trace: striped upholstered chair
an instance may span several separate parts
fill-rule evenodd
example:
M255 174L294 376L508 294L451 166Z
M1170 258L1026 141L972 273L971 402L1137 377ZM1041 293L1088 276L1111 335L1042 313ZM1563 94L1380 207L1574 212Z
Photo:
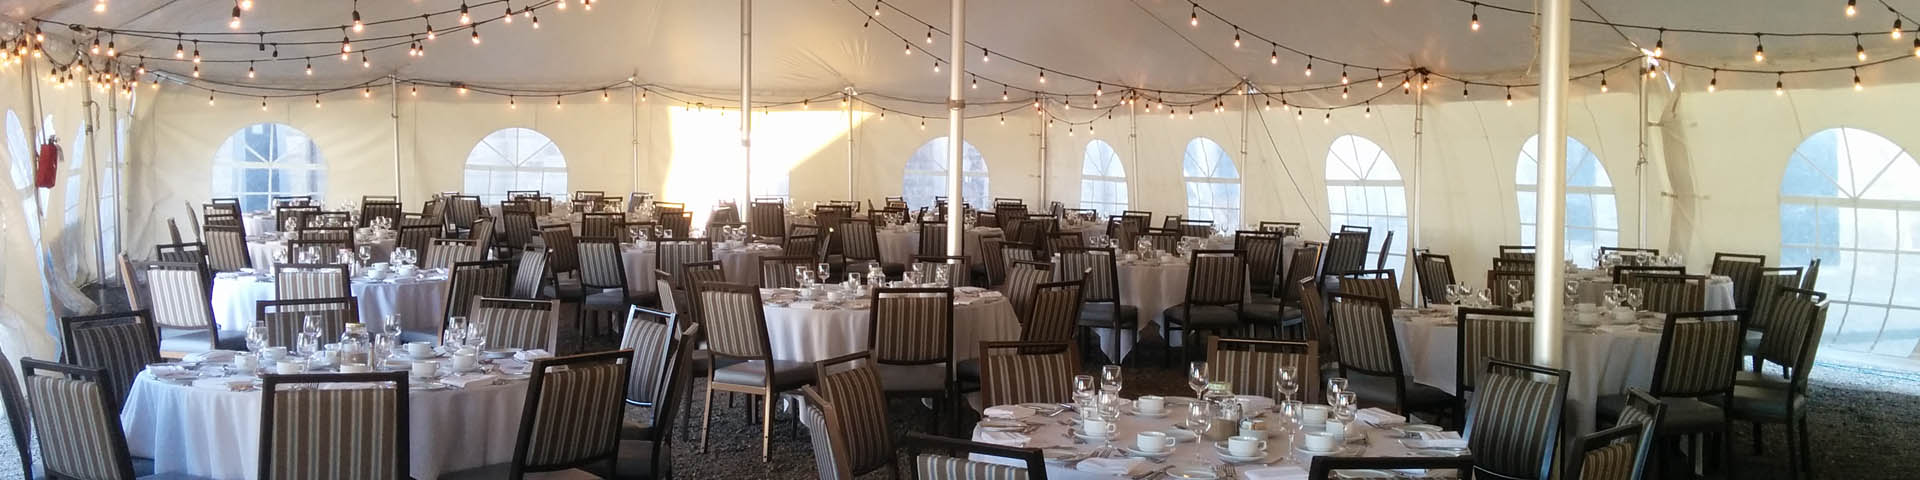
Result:
M582 217L579 237L593 237L616 238L621 225L625 220L624 213L584 213Z
M676 288L687 288L681 281L686 275L687 264L714 261L712 240L703 238L664 238L654 242L655 268L672 274L673 283Z
M1569 372L1500 360L1489 360L1478 375L1481 385L1468 412L1463 434L1474 454L1475 471L1496 478L1548 480L1553 476L1554 458L1558 447Z
M276 298L285 300L290 299L333 298L351 296L349 285L351 276L346 265L340 264L277 264L274 269Z
M802 387L804 392L832 407L833 413L825 418L827 423L808 427L816 429L823 428L839 439L841 448L833 449L834 463L842 463L849 478L895 467L895 453L892 443L891 425L886 411L887 397L885 390L893 388L882 366L865 351L813 363L818 380L815 386Z
M583 303L604 306L623 306L638 298L631 297L621 246L617 239L610 237L578 237L577 252L581 267L580 282Z
M1611 275L1615 283L1625 283L1629 281L1629 276L1645 274L1661 274L1682 275L1686 274L1685 266L1660 266L1627 264L1614 266Z
M632 375L626 395L626 402L631 405L652 407L659 402L670 357L669 351L676 336L675 323L677 319L673 313L636 306L628 306L628 315L619 348L634 351Z
M750 235L757 237L777 239L783 236L786 231L786 225L785 206L780 202L769 202L755 201L750 204L749 209L748 230Z
M1419 299L1430 305L1446 305L1446 287L1455 283L1455 279L1450 256L1428 253L1421 253L1416 256L1417 274L1417 281L1421 294Z
M1117 265L1114 252L1111 248L1080 247L1076 248L1062 248L1056 253L1059 269L1054 276L1054 280L1078 280L1082 282L1080 314L1078 324L1079 328L1115 330L1110 336L1112 343L1109 351L1116 355L1120 350L1121 332L1131 332L1137 330L1139 313L1137 306L1123 305L1119 300ZM1108 358L1113 365L1121 363L1122 358Z
M421 267L430 269L435 268L450 268L452 264L485 260L485 250L473 240L435 238L430 240Z
M211 308L211 288L203 266L195 264L164 262L154 264L146 271L152 305L152 323L158 330L159 345L163 351L175 353L191 353L219 349L237 350L244 348L244 333L237 331L220 331Z
M1011 303L1018 319L1023 322L1028 319L1037 285L1047 281L1051 274L1052 265L1048 263L1027 261L1013 262L1006 283L998 289ZM926 278L921 281L931 281Z
M1335 275L1365 269L1365 259L1369 242L1369 234L1364 232L1337 232L1330 235L1321 269L1322 274Z
M1536 247L1531 245L1502 245L1498 247L1499 251L1499 258L1525 261L1531 263L1534 258Z
M1509 295L1516 285L1519 293L1518 302L1528 302L1533 300L1535 273L1530 271L1495 270L1487 271L1487 281L1486 285L1492 297L1492 302L1498 307L1511 309L1516 307L1514 297Z
M303 330L307 317L316 317L319 321L322 340L338 339L346 323L359 322L357 298L351 297L332 298L287 300L265 300L256 302L256 321L268 326L268 346L294 347L297 342L297 336Z
M160 352L148 312L138 311L61 318L61 363L105 370L104 384L110 394L110 403L117 412L138 374L149 364L161 361Z
M648 387L652 392L648 423L643 426L630 423L623 425L621 433L622 442L618 470L624 478L640 477L650 479L671 478L671 444L675 421L689 397L692 363L689 353L696 347L700 326L687 324L683 328L668 315L669 323L673 323L676 331L667 342L664 351L635 352L627 390L630 400L635 390L633 383L644 379L657 385ZM637 370L643 361L659 371L648 373L646 378ZM657 316L662 312L650 311L649 315Z
M953 290L945 288L877 288L871 294L872 314L869 319L868 353L888 395L928 399L951 406L951 418L958 419L958 387L955 382ZM824 370L829 361L816 363L821 385L830 398L842 404Z
M1281 275L1282 256L1284 236L1278 232L1252 231L1242 230L1234 233L1234 249L1247 252L1249 284L1253 293L1271 296L1276 296L1275 289Z
M1207 379L1229 382L1236 393L1274 398L1284 397L1275 384L1276 371L1281 368L1293 368L1300 389L1293 394L1312 403L1312 399L1322 398L1320 391L1318 345L1312 341L1303 342L1255 339L1224 338L1215 336L1208 339Z
M1478 376L1485 370L1482 366L1492 360L1521 363L1530 362L1532 357L1533 316L1530 312L1497 309L1462 308L1456 309L1455 318L1459 326L1456 330L1456 383L1454 391L1462 403L1460 411L1464 413L1468 394L1476 389Z
M1645 467L1651 457L1655 428L1664 416L1664 404L1640 390L1630 388L1627 407L1620 420L1612 427L1583 436L1580 441L1578 454L1569 458L1563 468L1561 478L1583 480L1640 480L1643 476Z
M979 356L981 367L981 407L1034 402L1057 403L1069 399L1071 378L1079 371L1078 354L1072 342L981 342Z
M1293 253L1284 267L1286 272L1278 281L1274 294L1269 301L1258 297L1247 305L1243 316L1253 327L1266 326L1274 331L1274 338L1304 338L1301 327L1304 316L1304 296L1321 294L1317 286L1317 272L1323 245L1316 242L1303 242ZM1302 280L1316 280L1315 288L1304 291L1298 289ZM1289 330L1293 331L1292 336L1287 335Z
M295 480L348 478L397 480L409 478L406 451L409 444L408 375L405 371L384 373L263 375L258 460L258 478ZM355 384L374 383L354 388L327 388L325 384ZM288 384L318 386L322 388L278 388Z
M1809 377L1824 330L1828 307L1824 293L1807 290L1782 288L1773 297L1775 322L1765 336L1756 352L1756 362L1777 364L1786 375L1782 377L1760 372L1737 372L1729 414L1734 419L1750 422L1753 426L1756 452L1761 450L1759 431L1762 424L1782 424L1786 429L1790 462L1796 473L1804 471L1812 478L1811 436L1807 423L1807 393Z
M558 329L560 304L558 300L527 300L479 296L473 298L468 314L470 325L485 323L486 345L490 348L544 349L550 352L558 352Z
M763 398L761 415L762 461L769 460L774 398L778 393L795 389L813 382L815 378L813 366L807 363L774 359L759 289L753 285L722 282L697 282L695 291L702 324L708 333L707 349L713 359L708 365L709 385L702 422L702 452L706 449L714 391L739 393ZM742 362L718 369L715 364L726 360L738 360Z
M850 471L850 460L846 453L847 447L844 433L830 426L838 422L836 417L839 413L836 408L823 398L812 386L804 386L802 390L802 397L806 400L800 410L800 422L807 426L816 464L816 476L821 480L850 480L855 477Z
M1498 271L1517 272L1532 272L1536 269L1530 253L1528 259L1522 259L1498 257L1492 259L1492 270Z
M1749 385L1785 388L1806 349L1808 335L1819 337L1821 331L1808 331L1808 325L1814 323L1817 311L1823 309L1827 298L1825 293L1774 284L1769 284L1765 293L1756 297L1765 299L1765 303L1756 305L1747 323L1749 327L1764 320L1768 328L1756 340L1751 332L1744 334L1742 354L1753 356L1753 370L1736 373L1736 383ZM1762 368L1767 362L1782 367L1785 377L1764 374ZM1752 347L1744 346L1750 340Z
M1764 268L1756 275L1754 299L1750 305L1744 305L1750 314L1747 324L1746 338L1742 346L1743 355L1751 355L1757 349L1764 333L1773 321L1769 312L1771 297L1781 288L1802 288L1803 267L1779 267L1777 268Z
M1669 313L1664 323L1649 393L1666 404L1665 416L1655 430L1658 437L1664 439L1705 434L1726 435L1730 432L1729 416L1723 406L1732 403L1736 374L1740 366L1739 344L1743 336L1739 310ZM1607 395L1597 398L1596 415L1602 420L1623 418L1628 403L1626 395ZM1731 451L1730 442L1721 442L1723 458L1729 458ZM1695 454L1706 453L1696 447ZM1677 451L1674 447L1662 451Z
M1759 275L1766 266L1767 257L1763 255L1735 254L1730 253L1716 253L1710 268L1710 274L1727 276L1732 280L1736 308L1752 309L1754 299L1759 286Z
M766 256L759 257L759 269L758 286L765 288L796 288L800 286L799 282L796 276L796 269L803 268L811 270L814 266L814 257L810 255L796 254L792 255Z
M571 273L577 275L580 271L581 266L577 251L576 241L570 225L563 224L543 225L539 228L539 238L549 250L548 270L557 278L563 274Z
M1640 288L1643 292L1643 309L1654 312L1672 313L1696 312L1704 309L1705 289L1708 278L1702 275L1636 273L1627 275L1624 279L1629 288Z
M22 359L21 370L27 404L26 411L9 413L31 414L31 424L38 435L43 472L47 478L107 479L132 479L152 471L152 462L135 462L129 452L118 414L120 410L110 374L104 369L29 359ZM22 471L32 473L31 463L22 463ZM28 450L22 448L23 459L31 460ZM27 436L16 431L23 441Z
M510 271L514 262L506 260L495 261L463 262L454 264L449 275L449 281L442 325L445 319L457 316L468 316L473 299L480 297L507 297L511 286Z
M913 457L913 478L924 480L1046 480L1047 474L1041 449L1035 448L1019 448L952 438L938 437L915 432L906 434L906 441L922 452L933 450L939 453L919 453ZM993 462L974 460L975 455L1001 458L1005 460Z
M1338 287L1340 292L1383 299L1387 302L1390 309L1397 309L1402 307L1401 298L1398 290L1399 286L1396 271L1389 269L1367 270L1348 271L1338 274Z
M1382 299L1345 293L1328 294L1334 340L1339 357L1338 374L1349 379L1349 384L1363 405L1380 407L1402 414L1417 410L1453 408L1454 398L1440 389L1415 382L1404 372L1399 344L1394 333L1394 324L1387 303Z
M1180 304L1168 307L1162 313L1165 319L1162 325L1161 333L1169 351L1163 358L1163 362L1171 361L1171 332L1179 331L1187 336L1181 355L1184 363L1198 345L1192 335L1199 331L1228 331L1242 327L1241 314L1246 297L1246 265L1244 252L1236 250L1193 250L1190 258L1185 301Z
M1318 344L1318 355L1322 366L1327 366L1337 362L1339 357L1335 351L1335 343L1330 315L1326 303L1326 297L1318 291L1318 280L1314 278L1306 278L1298 281L1297 290L1301 291L1300 295L1302 318L1299 337Z
M437 223L427 223L427 220L415 219L408 219L403 217L403 223L396 225L397 235L395 248L408 248L422 256L426 255L432 239L443 232L444 228Z
M209 267L214 271L223 272L238 271L245 268L252 268L251 256L248 251L244 228L240 226L209 225L204 228L203 239L207 243Z
M1031 342L1075 341L1082 302L1083 283L1080 279L1036 284L1027 314L1022 319L1021 340Z
M539 246L528 246L520 251L513 271L513 279L509 291L509 295L514 298L527 299L538 299L541 295L541 288L548 275L547 266L549 255L549 250Z
M941 256L947 254L947 225L943 223L920 223L918 243L915 255L926 256Z
M931 283L938 279L941 271L946 271L947 286L953 288L964 287L972 283L970 277L970 258L964 255L956 256L943 256L915 255L912 259L913 265L919 266L922 272L921 283ZM1046 278L1043 273L1039 278Z
M388 218L392 225L398 225L403 209L402 205L396 201L365 201L362 205L361 210L360 227L369 226L375 218Z

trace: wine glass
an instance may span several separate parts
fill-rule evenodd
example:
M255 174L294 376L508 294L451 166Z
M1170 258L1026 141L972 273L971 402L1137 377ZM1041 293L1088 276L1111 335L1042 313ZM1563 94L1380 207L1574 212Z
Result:
M1459 285L1445 285L1445 299L1448 304L1458 306L1462 299Z
M1300 386L1299 381L1297 368L1290 366L1284 366L1277 368L1275 376L1276 391L1282 393L1285 401L1292 401L1292 395L1298 392Z
M1339 394L1348 391L1349 382L1347 378L1341 377L1332 377L1327 380L1326 396L1329 405L1333 404L1337 399Z
M1194 391L1194 398L1199 399L1202 393L1206 388L1208 382L1207 371L1207 362L1203 361L1194 361L1190 363L1188 378L1189 387Z
M360 245L355 248L357 255L362 265L369 264L373 255L374 250L372 245Z
M1081 408L1081 413L1083 416L1089 414L1089 410L1093 407L1093 397L1097 387L1093 376L1089 375L1076 375L1073 379L1073 398L1077 407Z
M1121 390L1123 382L1121 365L1107 365L1102 367L1100 377L1100 390L1107 391L1117 392Z
M1609 289L1611 290L1606 291L1603 296L1606 309L1611 310L1621 304L1623 300L1623 295L1618 291Z
M819 275L820 281L825 282L831 275L831 265L825 262L821 262L816 265Z
M1492 294L1489 288L1484 287L1475 292L1475 297L1478 306L1487 306L1491 304Z
M1570 306L1576 303L1580 288L1580 283L1576 280L1567 280L1564 285L1565 293L1564 303Z
M1508 308L1519 308L1522 286L1520 280L1516 279L1509 279L1506 283L1506 293L1509 298Z
M1634 310L1639 311L1641 308L1644 298L1644 292L1642 288L1638 287L1630 287L1627 291L1626 301Z
M1335 398L1332 405L1335 418L1344 423L1351 422L1357 412L1357 392L1349 391L1341 391Z
M812 279L812 271L809 266L801 265L794 266L795 272L795 277L801 287L809 286Z
M487 318L483 317L469 319L469 322L466 341L465 345L472 347L476 350L483 352L488 342L488 334L490 322Z
M443 333L442 344L447 346L454 347L463 345L468 335L469 323L467 317L461 316L449 317L448 325Z
M950 282L949 271L951 270L948 265L939 265L934 270L934 278L933 283L940 286L950 286Z
M259 352L270 345L270 330L267 324L263 322L256 322L247 329L246 344L249 351L255 352Z

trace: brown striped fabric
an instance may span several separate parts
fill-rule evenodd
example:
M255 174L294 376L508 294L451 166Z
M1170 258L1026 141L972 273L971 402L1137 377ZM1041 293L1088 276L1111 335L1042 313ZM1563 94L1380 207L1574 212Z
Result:
M659 225L668 232L669 236L692 237L691 231L693 216L692 212L671 212L656 216L656 220Z
M1522 272L1530 273L1535 271L1535 264L1532 258L1523 259L1501 258L1495 258L1492 260L1493 266L1493 270L1499 271Z
M546 196L535 196L524 199L530 204L532 212L536 217L551 215L553 208L553 198Z
M1418 267L1418 283L1424 300L1429 304L1446 304L1446 287L1455 283L1450 257L1446 255L1430 254L1420 254L1416 260Z
M606 196L604 191L596 191L578 190L573 192L571 200L576 203L597 203Z
M162 264L147 271L147 278L154 323L162 327L177 328L206 328L215 321L211 310L209 289L204 276L196 267L191 269L179 264Z
M1135 248L1137 236L1145 232L1146 226L1146 220L1137 216L1110 216L1107 233L1109 237L1116 240L1117 244L1127 249Z
M994 348L992 343L983 343L982 374L982 405L1004 405L1033 402L1056 403L1071 399L1070 384L1075 371L1070 357L1074 352L1064 344L1054 343L1061 348L1051 349L1052 353L1023 352L1023 348Z
M582 286L592 288L625 289L627 285L626 272L622 257L620 244L612 237L581 237L577 245L578 255L581 267L580 279Z
M1535 273L1531 271L1514 271L1490 270L1487 274L1487 287L1493 297L1492 302L1499 307L1511 309L1515 307L1513 298L1509 296L1510 283L1518 285L1519 293L1518 301L1523 302L1532 301L1535 287Z
M548 255L546 250L542 248L530 248L521 251L516 263L513 280L510 291L510 296L514 298L527 299L533 299L539 297L541 287L547 274L547 263Z
M444 216L449 224L461 227L470 226L479 219L481 210L480 199L476 196L469 196L462 195L450 197Z
M1400 367L1397 356L1396 340L1384 300L1375 298L1334 294L1331 309L1332 333L1342 367L1361 370L1365 373L1399 375Z
M468 234L468 238L473 241L478 249L477 258L482 259L486 258L488 249L494 245L495 222L492 218L484 217L474 223Z
M655 268L671 273L677 288L686 288L682 281L686 276L686 264L712 261L714 259L711 239L678 238L676 239L664 239L654 242Z
M970 263L965 256L951 257L927 257L915 256L915 263L921 266L923 273L922 282L930 283L936 280L941 270L946 271L946 277L948 281L946 287L953 288L963 287L969 285L970 269ZM1038 277L1044 279L1047 274L1043 273Z
M1369 240L1369 234L1361 232L1337 232L1330 235L1328 243L1322 272L1331 275L1365 269L1365 261Z
M29 406L26 413L31 412L32 422L40 442L40 456L47 472L58 474L63 478L98 479L120 479L125 471L132 470L119 427L118 406L103 405L101 393L102 385L92 380L60 378L40 375L28 375L24 380Z
M1116 265L1112 249L1080 247L1063 249L1057 253L1053 281L1079 281L1083 283L1082 295L1085 302L1118 302L1117 279L1115 275Z
M1068 233L1052 233L1048 235L1047 242L1049 251L1056 252L1071 248L1080 248L1088 246L1081 232L1070 232Z
M1764 268L1756 278L1756 285L1753 302L1748 309L1751 313L1748 328L1752 330L1766 331L1774 320L1772 312L1774 297L1782 288L1791 289L1801 288L1801 267L1786 267L1784 268Z
M838 238L840 252L849 262L856 261L880 261L880 256L875 227L871 220L863 219L840 218L832 225L838 225L837 231L833 234Z
M308 227L298 231L298 240L318 242L343 242L352 243L355 231L349 227Z
M710 289L705 285L697 293L702 314L701 318L708 332L708 349L716 354L738 358L766 358L771 356L766 339L767 327L763 316L761 300L756 290L751 292L740 290L731 291Z
M923 223L919 225L920 233L918 241L917 255L926 256L942 256L947 255L947 225L938 223Z
M870 364L863 364L857 367L827 374L819 378L820 393L835 410L830 420L838 420L827 426L840 436L849 467L854 474L871 472L893 464L894 456L885 394L878 371Z
M874 293L873 314L870 318L870 350L875 361L890 364L925 364L949 361L953 358L952 291L943 289L940 293L919 293L897 292L892 289L879 289Z
M226 272L238 271L244 268L252 268L251 261L243 227L234 226L208 225L203 234L207 246L209 267L215 271Z
M754 236L771 238L782 237L786 230L786 222L784 204L777 202L751 202L749 209L749 234Z
M61 321L69 323L65 331L67 336L62 343L64 363L105 370L106 375L102 381L109 392L116 412L119 403L123 402L135 379L147 364L163 361L159 355L158 342L152 326L138 316L96 317L70 317ZM83 320L87 318L100 318L96 321Z
M685 265L683 277L685 284L681 285L683 289L689 289L701 284L711 282L726 282L725 273L719 261L707 261L705 262L689 263Z
M559 302L555 300L534 301L499 298L480 297L475 299L470 314L470 324L486 321L486 345L490 348L544 349L550 351L557 351L557 326L559 319Z
M1658 399L1653 398L1636 389L1631 389L1626 396L1626 403L1616 421L1616 425L1653 425L1653 411L1657 406Z
M1317 273L1323 250L1323 245L1317 242L1303 242L1301 246L1296 249L1286 265L1287 274L1283 280L1288 287L1299 284L1306 280L1313 280L1318 284ZM1284 288L1279 296L1285 301L1292 302L1298 302L1302 300L1298 289L1290 288Z
M1183 219L1179 226L1182 236L1205 238L1212 236L1215 230L1212 220L1203 220Z
M265 426L273 437L273 451L259 454L271 457L271 478L276 480L367 479L395 479L396 465L405 461L406 445L400 444L398 397L407 394L388 386L379 388L337 389L283 389L270 393L273 410L271 424Z
M537 392L531 390L528 396L539 399L532 430L527 437L525 464L530 468L570 465L586 460L616 454L619 447L618 433L623 421L624 405L621 384L630 366L622 362L576 363L563 370L541 368L545 362L537 362L536 369L544 377Z
M1526 315L1473 312L1464 315L1457 330L1459 355L1456 367L1458 385L1463 391L1476 388L1476 378L1484 371L1488 359L1519 363L1530 363L1532 359L1532 317Z
M1733 283L1736 307L1752 309L1754 297L1759 285L1759 277L1762 269L1766 268L1766 256L1722 253L1716 253L1710 268L1710 273L1714 275L1723 275L1729 277Z
M1722 392L1732 388L1735 373L1739 368L1739 346L1744 334L1737 319L1708 317L1675 322L1671 317L1663 334L1663 352L1667 357L1656 362L1663 367L1655 372L1652 392L1656 395L1689 397Z
M1312 399L1320 397L1308 394L1319 386L1319 360L1314 352L1318 347L1311 342L1255 341L1217 338L1207 356L1207 379L1228 382L1235 393L1275 398L1284 397L1275 386L1277 369L1293 368L1300 388L1295 394L1298 398Z
M626 395L627 401L652 406L659 405L665 389L661 382L668 376L668 348L673 336L672 328L667 323L650 319L639 314L638 307L630 307L630 313L623 332L620 349L633 351L632 364Z
M351 296L326 299L284 300L258 301L256 307L256 321L268 326L268 346L294 347L297 341L297 335L303 330L307 316L315 317L319 320L323 342L338 339L346 323L359 322L356 299Z
M579 271L581 267L579 262L576 242L570 225L545 225L540 227L539 235L550 255L548 262L549 270L556 274Z
M619 234L620 226L625 220L625 213L586 213L582 215L579 237L616 238Z
M506 206L503 203L500 230L503 244L510 248L524 248L531 240L538 229L532 212L524 207L515 208Z
M364 227L371 225L372 220L376 218L387 218L394 225L399 225L403 207L399 202L366 202L362 204L360 226Z
M1283 236L1277 232L1239 231L1234 233L1234 249L1246 252L1247 256L1250 283L1256 291L1269 292L1278 276L1281 259Z
M1240 303L1245 297L1247 289L1247 267L1244 257L1237 251L1195 250L1191 257L1186 303L1194 305L1232 305Z
M274 209L276 227L284 229L289 219L298 219L297 224L304 227L307 223L305 217L311 213L318 213L321 207L315 206L300 206L288 205L286 206L277 206Z
M1030 476L1026 469L1014 466L976 461L966 458L927 453L915 456L915 466L919 480L1027 480Z
M1499 258L1517 260L1521 260L1530 263L1534 260L1535 247L1528 245L1501 245L1499 248Z
M1323 364L1339 361L1339 357L1336 352L1337 345L1333 337L1332 327L1324 297L1318 290L1318 281L1312 277L1296 282L1297 287L1293 289L1301 307L1303 328L1307 340L1314 342L1319 346L1318 354Z
M1006 282L1001 289L1001 293L1006 296L1013 306L1018 319L1023 323L1027 321L1030 316L1036 289L1039 284L1046 281L1050 274L1051 266L1043 263L1025 262L1020 262L1013 265Z
M1562 421L1557 415L1555 384L1531 380L1523 373L1518 375L1501 372L1484 373L1482 386L1473 397L1473 411L1468 444L1475 457L1475 466L1510 478L1534 478L1541 470L1541 463L1550 457L1548 437L1555 422Z
M513 264L509 261L467 262L454 264L449 277L448 292L445 317L467 316L473 299L480 297L507 297L509 285L508 270Z
M1779 365L1791 367L1799 365L1804 350L1809 347L1807 337L1819 333L1811 330L1811 326L1815 324L1825 295L1817 292L1795 289L1791 290L1781 289L1771 295L1769 313L1772 318L1771 324L1762 337L1756 355L1762 359Z
M1074 340L1082 301L1081 294L1082 284L1078 281L1069 281L1043 284L1037 285L1033 297L1028 314L1023 320L1021 341L1058 342L1065 342Z
M165 244L155 246L156 253L155 257L157 261L173 263L187 263L205 265L207 261L206 246L197 242L187 242L189 243Z
M473 240L467 240L436 238L430 241L428 248L424 253L425 257L421 268L449 268L456 263L480 261L484 259L483 252Z
M431 240L442 232L442 227L437 224L416 225L410 224L402 224L397 227L398 233L395 248L407 248L412 249L422 255L427 255Z
M759 257L760 274L758 286L765 288L799 288L799 281L795 275L797 267L813 268L814 258L808 255L784 255Z
M1633 480L1634 466L1637 458L1638 446L1638 437L1633 437L1620 443L1607 444L1599 448L1584 452L1581 470L1578 474L1578 480Z
M1364 274L1347 273L1339 277L1339 292L1382 299L1388 303L1389 308L1400 308L1400 299L1397 280L1391 270L1374 273Z
M808 256L818 259L817 253L820 249L819 237L816 235L791 235L786 237L783 243L783 252L795 255L801 255Z
M1625 275L1625 283L1631 288L1641 288L1643 292L1643 309L1651 312L1668 313L1698 312L1704 309L1705 286L1708 277L1695 275L1685 275L1637 273Z
M1147 239L1154 249L1164 252L1176 252L1181 236L1177 231L1166 231L1151 228L1143 233L1136 235L1136 243L1138 239Z
M809 393L800 412L800 422L808 427L812 450L816 465L816 476L821 480L852 480L854 476L849 471L848 464L850 460L846 458L845 447L841 447L836 443L844 443L842 436L832 425L833 421L827 410L833 408L811 393L812 387L803 387L803 393Z

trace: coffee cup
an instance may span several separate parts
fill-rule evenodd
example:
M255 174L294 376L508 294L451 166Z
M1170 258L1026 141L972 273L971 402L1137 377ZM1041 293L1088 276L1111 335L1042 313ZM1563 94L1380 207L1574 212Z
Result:
M830 302L839 302L844 300L844 294L839 291L832 291L827 293L827 300Z
M411 376L418 378L431 378L437 375L439 368L439 362L427 360L425 361L416 361L411 364L410 371Z
M1331 407L1324 405L1319 405L1306 405L1302 407L1300 419L1302 426L1313 426L1325 424L1331 411Z
M410 342L405 345L405 350L409 356L416 358L425 358L433 356L434 353L432 344L425 342Z
M283 360L276 362L275 373L283 375L290 375L302 373L304 370L304 366L302 362L290 361Z
M260 365L259 361L259 357L251 353L237 353L233 359L233 365L235 369L240 371L244 374L251 374L257 371Z
M373 371L372 367L364 364L354 363L340 365L339 370L340 373L369 373Z
M1323 431L1330 436L1337 442L1343 442L1346 436L1347 430L1347 425L1338 421L1327 421L1323 427Z
M1323 432L1306 432L1303 444L1306 450L1320 452L1324 452L1333 450L1337 440L1330 434Z
M1267 441L1258 438L1246 436L1234 436L1227 440L1228 453L1241 457L1250 457L1262 454L1267 449Z
M456 371L463 372L470 371L478 366L478 355L469 353L462 353L453 356L453 366Z
M376 262L371 265L371 270L383 272L388 271L390 263L386 262Z
M1138 412L1149 414L1157 414L1163 411L1165 406L1165 402L1163 397L1155 395L1144 395L1139 397L1135 401L1135 407Z
M477 355L480 353L478 349L474 347L470 346L464 346L455 350L455 355Z
M1116 430L1116 425L1100 418L1088 418L1083 420L1081 426L1082 430L1081 433L1086 436L1099 437L1103 438L1112 435Z
M324 366L335 365L339 363L339 351L334 349L325 349L316 352L312 360L316 365Z
M288 353L288 348L281 346L263 348L260 353L261 360L268 362L276 362L285 358Z
M1147 431L1136 434L1136 444L1135 449L1141 452L1148 453L1157 453L1172 449L1177 441L1177 439L1159 431Z

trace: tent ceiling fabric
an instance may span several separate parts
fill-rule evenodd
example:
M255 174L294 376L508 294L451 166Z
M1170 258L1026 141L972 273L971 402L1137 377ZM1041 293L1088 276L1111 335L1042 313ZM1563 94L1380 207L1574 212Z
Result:
M1203 14L1199 28L1188 26L1189 2L1178 0L972 0L969 27L976 44L1053 69L1126 85L1175 90L1218 90L1247 78L1260 85L1294 86L1323 85L1337 78L1340 63L1401 69L1419 67L1471 79L1517 82L1533 77L1532 16L1481 8L1481 31L1468 30L1469 4L1440 0L1419 2L1202 0L1200 4L1232 20L1242 28L1318 56L1315 78L1302 75L1305 58L1283 53L1279 65L1269 65L1270 46L1255 39L1236 51L1231 45L1232 28ZM429 44L426 58L408 58L404 47L374 52L370 69L336 58L317 58L311 78L300 61L258 64L259 79L247 80L245 63L203 64L206 78L264 85L340 86L396 74L402 77L502 86L590 86L634 77L643 82L717 93L738 87L738 2L705 0L600 0L589 13L576 4L564 11L542 10L542 30L531 30L526 22L484 25L479 47L451 34ZM774 96L818 94L847 87L936 102L944 95L944 75L932 72L933 60L922 53L902 55L900 42L877 25L861 28L872 1L812 0L762 0L755 2L755 90ZM1607 0L1576 3L1576 17L1625 23L1764 32L1880 32L1863 39L1877 59L1912 49L1886 36L1892 16L1875 6L1851 21L1839 13L1839 3L1783 0ZM37 17L102 27L164 31L226 32L230 0L112 0L106 13L94 13L92 0L16 0L0 11L10 21ZM349 1L257 0L240 32L346 23L352 7ZM1853 38L1768 38L1769 68L1800 68L1851 64ZM1699 64L1751 67L1752 37L1668 33L1668 56ZM1574 30L1573 65L1598 68L1630 57L1638 51L1618 31L1602 25L1578 24ZM901 9L939 27L948 24L944 0L891 0L878 21L919 42L927 27L892 10ZM358 4L368 21L459 7L459 0L369 0ZM1003 60L982 65L975 50L968 71L1021 88L1039 88L1034 69ZM120 39L123 51L170 58L174 41ZM250 46L200 45L208 59L266 56ZM421 31L420 21L368 27L362 37ZM338 54L335 46L282 47L281 57ZM1044 89L1085 94L1093 85L1057 77ZM339 32L280 35L284 38L337 43ZM1641 45L1652 45L1654 32L1623 30ZM1496 0L1485 4L1532 10L1531 1ZM502 6L494 4L473 12L478 19L500 15ZM153 62L170 71L186 72L192 67L171 60ZM936 34L932 51L945 52L947 37ZM445 29L458 24L447 18L434 26Z

